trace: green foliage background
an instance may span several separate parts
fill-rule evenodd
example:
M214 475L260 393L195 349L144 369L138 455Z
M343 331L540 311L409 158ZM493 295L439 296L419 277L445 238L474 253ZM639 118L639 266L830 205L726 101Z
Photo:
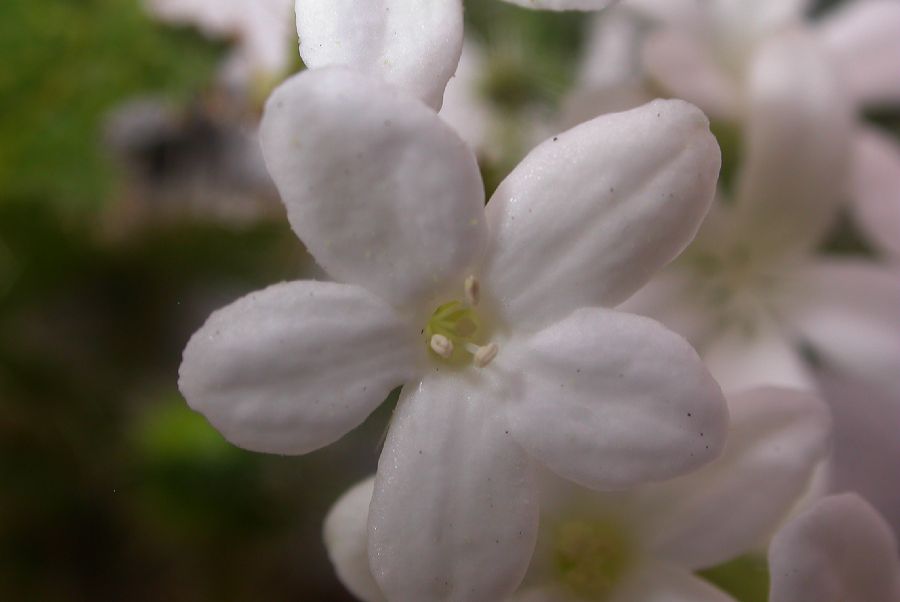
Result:
M0 52L4 66L0 73L0 187L5 197L38 198L68 211L95 208L109 196L115 177L102 147L101 120L105 112L125 99L142 94L155 94L185 103L207 86L223 49L188 30L177 31L149 21L135 0L4 0L0 5Z

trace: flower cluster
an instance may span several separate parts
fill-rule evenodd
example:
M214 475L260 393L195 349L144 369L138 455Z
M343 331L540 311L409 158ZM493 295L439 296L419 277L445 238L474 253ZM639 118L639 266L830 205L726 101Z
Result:
M187 345L178 383L188 402L236 445L263 453L302 454L329 445L360 424L396 387L402 387L375 474L339 499L325 522L325 542L340 579L365 601L574 602L729 601L707 572L742 557L768 554L771 602L897 602L900 598L900 561L891 527L857 494L826 495L846 487L843 472L863 475L852 488L882 506L900 486L848 452L870 433L867 404L850 410L835 391L852 380L891 397L882 407L900 417L900 277L880 258L833 259L820 250L848 195L879 246L897 251L883 223L900 208L896 149L860 123L857 109L866 101L900 97L899 64L899 49L900 3L871 0L813 27L803 20L803 2L745 0L669 1L517 0L512 3L543 10L600 10L589 72L577 94L578 123L535 146L487 201L475 153L438 112L464 46L461 0L296 0L300 55L308 68L274 90L260 126L263 152L294 231L331 280L278 283L215 312ZM866 445L881 463L898 444L897 425Z

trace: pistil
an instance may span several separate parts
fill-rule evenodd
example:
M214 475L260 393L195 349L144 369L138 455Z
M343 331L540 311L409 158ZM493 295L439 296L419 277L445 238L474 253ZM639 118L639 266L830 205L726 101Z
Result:
M480 286L476 276L470 275L464 282L464 301L458 300L450 301L439 306L432 315L423 333L429 348L441 359L460 364L470 361L466 354L471 355L471 361L477 368L484 368L494 360L499 351L499 346L492 342L483 342L484 333L478 316L474 308L478 305L480 298Z

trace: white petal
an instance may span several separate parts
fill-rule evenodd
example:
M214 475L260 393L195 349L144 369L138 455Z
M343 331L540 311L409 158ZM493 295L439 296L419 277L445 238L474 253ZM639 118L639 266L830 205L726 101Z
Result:
M762 386L775 386L812 389L814 380L795 345L788 337L790 333L780 329L777 323L761 318L755 322L756 328L749 332L737 325L721 333L701 349L701 354L710 371L727 394Z
M646 24L632 9L624 7L607 10L597 14L591 21L575 88L564 97L559 123L567 127L572 127L606 113L625 111L645 104L657 97L647 85L640 55Z
M338 577L351 593L364 602L384 602L385 599L371 573L367 551L369 506L372 498L375 478L371 477L359 483L342 495L329 512L324 522L323 537L329 557L336 570Z
M477 42L467 40L464 45L457 70L448 83L440 115L476 152L483 152L491 138L491 130L493 117L487 96L483 94L480 83L486 67L484 51Z
M625 8L617 8L597 14L590 22L583 59L579 70L578 83L580 87L608 89L634 83L643 77L639 51L643 35L644 26L640 18L632 11ZM606 111L598 111L593 115L598 115Z
M900 534L900 475L900 439L897 428L900 423L900 397L896 389L875 386L864 379L832 371L821 371L817 374L819 385L825 398L829 402L834 418L834 448L831 462L834 491L856 491L876 507L893 527L896 533Z
M731 424L724 453L718 459L695 473L643 489L639 494L647 519L641 526L657 555L694 570L712 567L746 553L773 533L809 485L815 469L828 452L831 424L828 408L823 402L809 394L786 389L764 388L733 396L729 401Z
M535 543L538 519L537 491L527 458L512 439L498 412L497 400L491 398L473 370L453 375L435 374L426 378L418 388L405 389L397 408L379 464L375 493L371 507L369 553L374 575L389 599L421 602L502 600L518 586L527 568Z
M712 117L719 119L733 119L740 111L740 84L717 63L714 49L691 32L665 29L648 36L644 49L644 61L647 72L673 96L694 103Z
M686 102L658 100L628 112L604 115L545 141L528 155L497 190L486 209L492 238L486 260L483 287L486 295L492 295L509 323L515 322L517 329L538 329L583 306L618 304L640 288L655 272L679 254L695 234L711 203L720 162L719 150L704 115Z
M418 304L434 295L437 287L458 278L461 288L465 270L478 260L486 237L483 207L484 191L475 158L462 140L426 106L383 83L342 68L310 70L288 80L269 99L260 131L266 162L286 204L291 225L321 266L335 279L361 285L395 305Z
M766 37L785 27L802 22L807 11L814 0L713 0L709 3L719 30L719 35L724 37L723 43L736 43L725 36L744 37L747 42L757 41Z
M741 237L761 252L780 257L789 252L804 252L818 243L832 222L841 201L848 172L851 128L851 114L836 82L826 55L809 35L796 30L773 38L758 52L748 80L749 108L747 126L748 138L743 169L739 175L735 201L736 218L742 229Z
M769 551L771 585L770 602L783 602L812 601L819 602L895 602L900 599L900 565L897 558L897 543L888 526L875 510L855 494L843 494L822 499L817 504L794 519L775 536Z
M510 343L505 351L522 371L521 384L509 409L512 432L527 451L560 475L594 489L614 489L679 475L703 465L721 453L727 427L727 409L719 388L687 342L648 318L598 308L578 310L562 321L537 334L517 349Z
M653 563L644 567L630 578L628 583L611 598L610 602L735 602L730 596L681 568L660 563Z
M900 275L897 270L881 267L873 262L849 260L821 261L796 274L794 284L803 295L803 303L796 306L792 319L800 334L825 363L876 383L881 383L895 391L900 391L900 291Z
M508 2L527 8L542 10L565 11L569 10L588 11L592 11L601 10L619 1L617 0L505 0Z
M894 0L870 0L845 3L839 10L829 16L821 25L820 35L831 54L846 87L854 100L863 103L887 103L900 101L900 4Z
M574 90L563 99L559 124L564 127L571 127L604 114L624 111L638 107L652 100L656 96L642 80L604 88L589 88L585 87Z
M856 218L874 243L900 260L900 147L895 140L872 129L859 130L855 140L853 163L854 171L851 181L851 193Z
M322 282L303 281L279 284L251 294L212 314L202 328L193 335L185 350L178 385L191 407L202 413L231 443L255 451L299 455L330 444L361 423L390 391L413 376L420 351L418 341L391 308L359 287Z
M463 12L461 0L430 0L426 2L412 2L400 0L296 0L297 28L300 40L300 53L306 66L316 68L334 65L348 66L399 86L424 100L436 109L440 108L446 84L455 71L463 43Z
M671 330L685 338L693 344L706 339L717 326L701 303L696 301L696 283L685 270L673 266L656 276L624 303L618 306L619 311L646 316L655 319Z
M636 11L644 17L677 27L690 27L698 25L708 7L698 0L628 0L625 6Z

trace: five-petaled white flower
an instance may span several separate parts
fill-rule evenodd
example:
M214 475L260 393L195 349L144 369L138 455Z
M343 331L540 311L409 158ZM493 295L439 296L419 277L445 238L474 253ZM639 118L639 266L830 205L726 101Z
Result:
M719 150L704 115L684 101L657 101L628 112L604 116L553 137L536 148L499 187L485 210L483 186L472 151L430 108L393 86L341 67L302 72L282 85L268 101L261 132L266 162L285 202L292 227L322 267L338 282L286 282L250 295L213 314L185 349L179 384L190 405L201 412L231 441L248 449L285 454L305 453L331 443L362 422L397 385L405 384L380 459L370 524L371 562L382 590L402 600L498 600L512 591L527 567L536 536L538 508L532 458L565 477L592 488L617 488L670 477L698 468L719 454L726 430L727 409L720 391L690 345L652 320L607 309L624 300L688 245L711 202L719 165Z
M445 87L457 68L463 45L463 0L430 0L426 2L412 2L405 0L296 0L296 18L300 44L300 53L306 65L313 68L338 65L350 67L400 86L424 100L434 108L440 108ZM506 0L528 8L554 10L600 10L619 0Z
M889 526L873 507L855 494L846 493L824 498L786 524L773 539L769 549L769 564L771 580L770 602L794 602L801 601L830 602L897 602L900 598L900 565L897 542Z
M724 455L699 471L670 481L613 493L590 492L546 474L541 484L542 516L537 548L520 591L511 599L517 602L639 602L681 600L696 602L733 602L730 597L694 575L694 571L710 568L752 551L775 531L808 486L815 468L828 451L830 419L827 406L810 394L768 387L729 398L732 422ZM334 506L325 521L324 536L329 555L342 582L364 602L380 602L385 598L371 576L366 551L366 521L375 480L369 479L352 488ZM816 600L820 598L799 596L784 601ZM895 559L881 556L876 564Z

